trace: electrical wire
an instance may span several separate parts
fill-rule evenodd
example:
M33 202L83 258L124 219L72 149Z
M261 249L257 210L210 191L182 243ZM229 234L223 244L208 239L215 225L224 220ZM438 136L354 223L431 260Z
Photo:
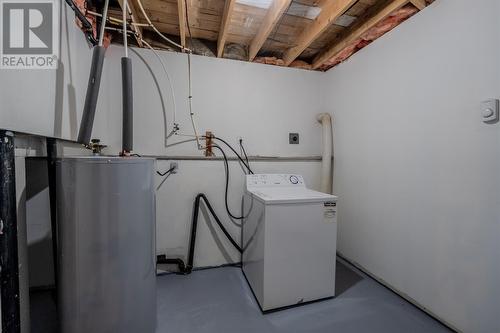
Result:
M156 172L158 175L163 177L163 176L167 175L176 169L176 167L171 167L170 169L162 173L163 172L157 171Z

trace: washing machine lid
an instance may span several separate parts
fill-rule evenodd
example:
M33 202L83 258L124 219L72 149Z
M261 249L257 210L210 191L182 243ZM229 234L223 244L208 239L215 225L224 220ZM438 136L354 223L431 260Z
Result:
M266 188L262 187L246 191L256 199L266 204L281 204L304 203L336 202L337 198L336 196L308 189L303 187L299 188L286 188L274 187Z

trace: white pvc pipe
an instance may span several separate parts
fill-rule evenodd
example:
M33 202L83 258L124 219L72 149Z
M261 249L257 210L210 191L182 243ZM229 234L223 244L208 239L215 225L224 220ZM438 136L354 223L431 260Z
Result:
M122 22L123 26L123 40L125 55L126 58L128 58L128 44L127 25L127 0L124 0L123 2L123 6L122 10L123 10L122 16L123 16Z
M332 192L332 153L333 149L332 124L331 116L327 113L322 113L317 115L317 119L322 125L322 145L323 147L321 173L320 186L320 192L331 194Z

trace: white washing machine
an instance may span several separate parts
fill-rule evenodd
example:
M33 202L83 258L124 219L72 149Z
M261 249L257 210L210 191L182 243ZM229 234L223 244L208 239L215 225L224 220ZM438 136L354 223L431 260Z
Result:
M263 312L269 311L335 296L335 273L337 222L337 197L308 189L302 176L286 174L255 174L247 176L243 206L246 217L243 221L242 236L243 251L242 264L244 274Z

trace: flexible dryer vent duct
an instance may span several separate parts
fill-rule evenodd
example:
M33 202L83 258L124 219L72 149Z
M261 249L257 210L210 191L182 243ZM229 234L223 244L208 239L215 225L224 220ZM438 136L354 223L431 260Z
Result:
M322 141L323 151L322 156L321 177L320 190L321 192L331 194L332 192L332 148L333 144L332 129L332 123L331 116L327 113L322 113L317 115L317 119L322 125Z

